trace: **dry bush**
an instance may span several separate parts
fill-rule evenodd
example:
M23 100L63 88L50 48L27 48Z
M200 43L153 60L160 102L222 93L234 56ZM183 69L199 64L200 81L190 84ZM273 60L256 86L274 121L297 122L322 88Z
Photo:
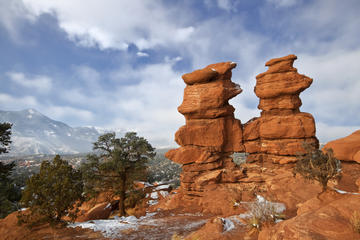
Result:
M176 233L174 233L171 238L171 240L182 240L183 238Z
M258 196L257 200L254 202L250 203L247 207L249 216L245 219L247 223L251 230L252 231L257 230L261 230L261 228L265 225L269 224L270 225L274 224L277 220L284 219L285 217L281 212L284 210L280 209L277 203L273 203L266 200L261 197Z
M327 149L323 152L322 150L316 149L311 145L304 143L303 147L305 151L305 155L298 156L298 160L294 169L294 174L298 173L306 179L318 181L321 184L323 193L327 189L327 185L328 181L332 179L336 179L341 177L341 162L337 159L334 156L332 149Z
M352 215L350 219L350 222L352 226L354 231L358 233L360 233L360 213L357 211L355 211Z

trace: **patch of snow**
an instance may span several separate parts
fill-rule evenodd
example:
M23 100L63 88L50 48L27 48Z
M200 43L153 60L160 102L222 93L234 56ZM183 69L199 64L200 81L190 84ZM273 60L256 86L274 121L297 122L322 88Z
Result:
M156 200L149 200L148 203L150 206L155 205L159 202Z
M259 195L256 195L257 200L260 204L261 203L266 201L265 198Z
M33 116L30 114L28 115L27 116L28 119L32 119Z
M275 212L280 213L286 210L286 208L285 204L281 203L274 202L268 201L263 197L259 195L256 195L257 199L258 202L261 203L267 204L269 205L273 208Z
M236 64L236 62L231 62L230 65L232 65Z
M217 71L213 68L211 68L211 70L216 72Z
M160 191L159 194L160 192L161 196L165 198L166 197L169 195L169 192L165 191Z
M347 194L360 195L360 193L349 192L341 190L334 188L334 190L341 194Z
M170 188L170 185L168 184L166 185L161 185L156 187L155 190L161 190Z
M231 231L231 230L235 229L235 225L234 224L230 219L226 218L221 218L221 219L223 223L223 232Z
M110 238L117 238L121 236L121 231L129 229L137 229L140 224L153 225L153 219L150 218L157 214L155 213L149 213L144 216L137 218L135 216L121 217L116 217L115 219L97 220L91 220L86 222L82 222L70 224L67 226L73 228L79 227L91 229L95 231L100 231L105 237Z
M149 187L154 186L148 182L140 181L136 181L141 184L142 184L146 187Z
M150 195L151 198L154 199L158 199L158 193L156 192L152 192Z
M28 208L21 208L20 211L24 211Z
M199 212L197 213L185 213L177 214L180 216L203 216L203 214Z

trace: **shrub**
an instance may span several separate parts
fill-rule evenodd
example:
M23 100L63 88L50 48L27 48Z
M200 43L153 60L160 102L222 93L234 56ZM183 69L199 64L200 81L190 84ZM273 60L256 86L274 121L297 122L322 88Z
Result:
M354 231L358 233L360 233L360 213L357 211L355 211L352 215L350 219L350 222Z
M298 173L306 179L318 181L322 187L322 193L327 189L327 184L329 180L334 179L341 177L341 162L337 159L334 156L332 149L326 149L323 151L318 149L314 149L311 145L304 143L303 147L305 151L305 155L298 156L298 160L294 169L294 174Z
M251 203L247 206L248 211L248 215L246 219L245 219L248 225L251 229L251 231L257 230L261 230L262 227L267 224L274 224L277 220L284 219L284 215L281 213L284 209L280 203L274 203L266 200L260 196L258 196L256 201L255 201Z
M31 215L20 217L20 221L30 221L29 223L33 225L48 222L52 224L62 223L62 217L67 215L72 220L76 219L77 208L80 204L82 199L83 185L80 171L74 169L65 161L61 159L59 155L57 155L52 162L46 161L42 162L39 173L32 176L28 181L22 196L21 202L23 206L29 208Z

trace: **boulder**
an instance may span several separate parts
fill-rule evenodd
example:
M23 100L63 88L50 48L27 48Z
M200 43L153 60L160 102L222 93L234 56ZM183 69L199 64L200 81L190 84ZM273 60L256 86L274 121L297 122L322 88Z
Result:
M334 151L334 156L340 160L345 161L353 161L359 163L360 163L360 130L358 130L348 136L332 141L328 142L324 147L324 149L328 149L330 148Z

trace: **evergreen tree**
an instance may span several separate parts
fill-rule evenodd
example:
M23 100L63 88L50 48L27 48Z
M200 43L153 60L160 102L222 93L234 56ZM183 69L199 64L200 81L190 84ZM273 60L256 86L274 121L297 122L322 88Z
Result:
M32 222L37 223L48 222L53 223L57 223L61 222L61 218L67 214L72 220L76 218L77 208L81 202L82 199L83 187L82 179L80 171L72 168L67 161L61 159L59 155L56 155L52 162L46 161L42 162L39 173L32 176L28 181L22 196L21 202L25 207L29 207L31 212Z
M93 144L93 150L96 152L88 156L87 162L82 164L82 170L85 181L85 188L87 193L95 195L101 192L110 192L119 197L119 209L120 215L125 215L125 202L130 200L130 196L136 193L133 191L134 181L147 181L147 169L146 164L149 158L153 158L155 155L154 148L149 144L147 140L142 137L138 137L135 132L127 132L123 138L115 138L115 133L108 133L103 135L98 138L98 141Z
M14 184L13 180L10 176L15 166L14 162L8 163L10 164L5 164L0 161L0 218L4 218L10 213L17 210L17 201L20 199L21 193L20 189ZM9 146L11 143L11 130L12 124L8 123L0 123L0 154L9 152Z
M20 200L21 196L21 192L20 188L16 186L13 180L10 176L15 166L14 162L8 164L4 164L0 161L0 218L4 218L5 217L10 213L17 210L18 206L17 202Z
M11 144L11 139L10 141L11 135L11 129L12 125L11 123L3 122L5 123L0 123L0 154L5 153L7 153L9 149L9 145Z

